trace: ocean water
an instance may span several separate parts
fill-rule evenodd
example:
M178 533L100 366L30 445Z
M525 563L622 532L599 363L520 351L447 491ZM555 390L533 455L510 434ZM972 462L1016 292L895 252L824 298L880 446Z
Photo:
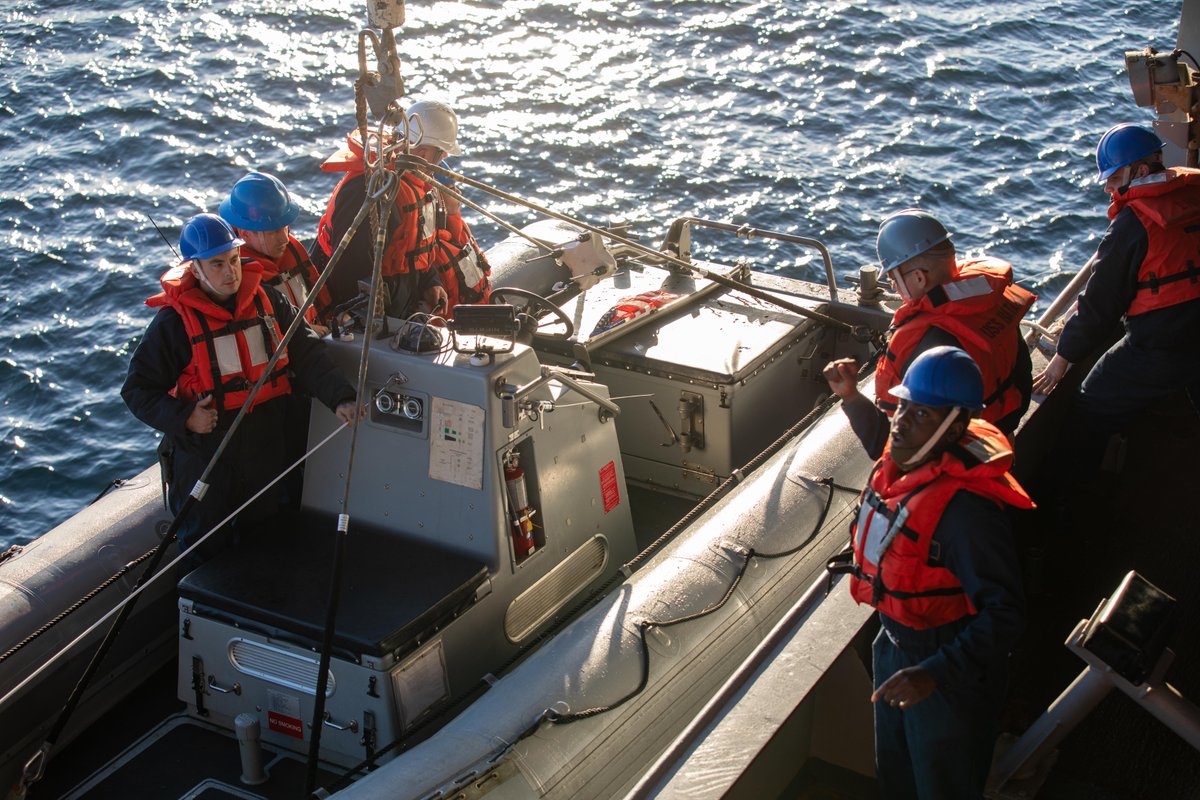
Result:
M1104 196L1094 181L1093 143L1111 124L1152 118L1133 104L1121 63L1123 50L1173 46L1179 6L1145 0L979 3L962 0L899 3L661 0L479 0L448 2L410 0L400 41L407 94L448 100L460 114L461 172L596 223L629 220L645 241L658 242L676 216L693 215L816 236L826 242L842 276L872 259L877 221L892 210L920 204L947 222L961 251L1006 257L1047 303L1090 254L1104 227ZM189 215L214 208L238 176L257 167L281 176L304 207L296 232L310 237L336 178L318 169L352 124L357 32L365 22L365 6L330 0L235 2L5 0L0 6L0 499L0 547L30 540L78 510L114 478L131 476L152 461L156 435L129 414L118 396L129 355L152 314L143 303L172 257L150 219L173 240ZM697 248L713 258L750 257L757 268L814 278L820 274L809 252L700 233ZM517 225L536 219L515 206L475 193L474 198ZM473 226L484 245L503 238L500 229L481 221Z

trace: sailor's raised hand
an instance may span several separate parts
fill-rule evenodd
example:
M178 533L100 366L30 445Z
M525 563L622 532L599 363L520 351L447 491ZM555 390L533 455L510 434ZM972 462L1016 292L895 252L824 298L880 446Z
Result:
M845 401L852 400L859 396L857 385L857 375L859 364L855 358L842 358L831 362L824 367L823 374L829 385L832 392Z
M216 428L218 416L217 411L213 406L213 397L211 393L196 403L185 423L187 429L193 433L204 434L210 433Z

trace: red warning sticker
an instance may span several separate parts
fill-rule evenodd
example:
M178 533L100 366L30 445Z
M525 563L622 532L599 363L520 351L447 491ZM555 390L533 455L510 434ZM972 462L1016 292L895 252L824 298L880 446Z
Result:
M275 691L268 691L268 721L270 730L297 739L304 740L303 723L300 717L300 701L298 697Z
M600 470L599 475L605 514L620 504L619 490L614 461L610 461Z

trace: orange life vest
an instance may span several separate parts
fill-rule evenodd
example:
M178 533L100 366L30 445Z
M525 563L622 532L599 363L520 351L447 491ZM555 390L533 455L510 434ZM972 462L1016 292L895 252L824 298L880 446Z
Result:
M895 313L884 355L879 359L875 383L876 405L891 417L896 408L896 399L890 392L903 378L901 370L930 327L938 327L953 335L981 369L984 382L984 402L983 419L993 422L1002 419L1021 406L1023 399L1012 378L1018 347L1025 346L1019 334L1019 323L1036 299L1036 295L1012 283L1013 269L1009 263L992 257L958 262L953 280L934 287L917 301L903 303Z
M456 304L473 304L488 303L491 293L490 276L490 266L461 215L439 215L438 240L434 255L434 263L449 299L447 314L451 314Z
M172 267L161 278L163 291L147 299L146 304L151 307L171 306L180 315L192 348L192 358L179 377L173 392L176 397L192 402L212 392L217 408L228 411L239 410L283 337L270 300L260 285L262 269L255 261L242 264L242 280L232 312L217 303L204 292L186 265ZM290 392L287 370L288 357L285 351L276 364L273 373L255 397L254 406Z
M890 443L877 463L860 498L858 511L851 530L852 566L845 570L851 573L851 593L857 602L870 604L886 616L910 628L922 630L947 624L977 612L956 576L931 557L933 535L949 501L958 490L966 490L999 503L1023 509L1033 508L1033 502L1008 471L1013 456L1007 438L991 424L977 419L970 422L962 438L939 457L904 473L890 457Z
M436 198L432 188L412 173L406 173L401 176L399 189L395 200L396 210L400 215L397 232L388 243L385 251L383 272L384 276L428 270L433 267L434 251L438 238Z
M312 287L319 277L319 272L312 263L306 251L298 240L289 234L287 245L279 260L274 260L258 252L248 245L243 245L241 251L244 259L253 260L262 266L261 283L277 288L298 308L305 302ZM319 323L332 305L332 299L327 288L323 287L305 316L309 323Z
M1126 206L1131 207L1145 228L1148 239L1148 250L1138 270L1135 296L1125 315L1132 316L1200 298L1200 170L1189 168L1171 168L1140 179L1115 196L1107 214L1111 220Z
M411 172L406 172L402 175L388 224L392 233L388 238L382 266L382 275L387 276L427 270L433 266L433 252L438 240L435 197L431 188ZM347 145L334 153L321 166L324 171L346 173L332 193L318 227L317 242L326 256L331 257L337 243L333 241L332 230L333 214L337 199L347 182L363 174L362 146L356 129L347 136Z

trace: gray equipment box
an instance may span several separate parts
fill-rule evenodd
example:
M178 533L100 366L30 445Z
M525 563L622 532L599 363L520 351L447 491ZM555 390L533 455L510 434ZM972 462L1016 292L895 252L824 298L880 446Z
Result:
M585 350L599 382L608 385L612 397L621 398L622 412L616 421L628 481L691 496L703 496L773 441L781 425L796 422L830 393L819 368L838 354L853 353L865 358L868 345L852 341L848 335L751 296L700 281L689 296L640 321L623 335L594 337ZM793 291L781 294L787 301L825 313L845 307L791 293L808 285L782 279L776 283ZM631 270L626 295L660 287L661 274ZM612 297L589 296L588 305L613 303ZM598 286L587 294L597 295Z
M181 630L178 695L189 703L189 712L227 726L240 713L258 716L265 740L284 748L307 752L331 572L335 520L313 514L278 520L247 543L228 550L187 576L180 584ZM400 733L449 697L450 688L440 630L472 606L487 580L487 567L468 556L423 542L360 528L346 542L344 574L326 700L326 729L322 736L322 756L351 765L397 738Z

